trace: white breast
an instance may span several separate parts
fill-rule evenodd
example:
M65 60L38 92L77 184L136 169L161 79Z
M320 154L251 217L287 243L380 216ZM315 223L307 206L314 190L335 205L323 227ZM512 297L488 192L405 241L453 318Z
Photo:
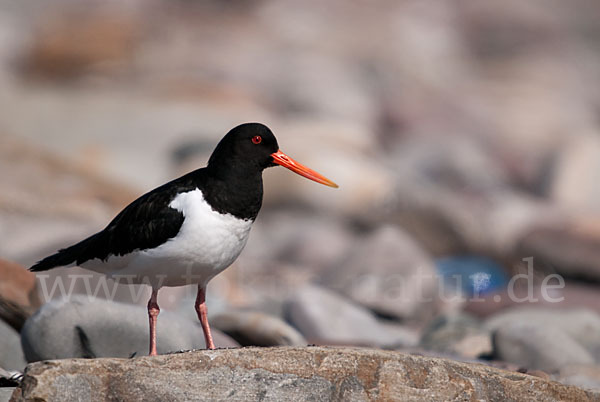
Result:
M164 286L179 286L199 283L206 284L210 279L233 263L245 246L253 221L240 219L232 215L218 213L206 202L200 189L180 194L168 205L184 214L185 219L178 235L156 248L140 251L121 257L111 257L101 266L94 267L85 263L83 267L103 272L114 278L124 277L123 283L147 283L156 288Z

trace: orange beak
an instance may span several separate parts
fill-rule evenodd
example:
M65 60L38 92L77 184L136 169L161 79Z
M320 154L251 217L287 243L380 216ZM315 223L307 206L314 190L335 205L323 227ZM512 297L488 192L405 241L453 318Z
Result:
M288 156L280 150L279 150L271 155L275 163L289 169L298 174L316 182L335 188L338 188L338 185L333 182L320 174L305 166L299 163Z

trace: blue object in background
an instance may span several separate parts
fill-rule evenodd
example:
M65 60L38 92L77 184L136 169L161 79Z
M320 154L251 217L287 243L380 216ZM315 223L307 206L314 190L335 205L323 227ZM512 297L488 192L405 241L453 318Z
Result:
M467 296L482 295L504 288L508 283L509 278L506 272L502 266L493 260L486 257L476 256L453 256L437 259L435 262L438 272L447 286L452 286L459 287Z

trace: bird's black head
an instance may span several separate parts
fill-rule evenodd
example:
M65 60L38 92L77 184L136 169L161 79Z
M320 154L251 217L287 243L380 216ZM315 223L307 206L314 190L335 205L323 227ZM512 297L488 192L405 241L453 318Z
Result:
M265 168L278 165L285 167L300 175L325 185L337 188L337 185L325 177L301 164L279 150L277 140L269 128L259 123L247 123L238 126L229 131L219 143L211 156L207 167L209 172L215 177L228 180L235 180L239 183L240 179L254 178L262 183L261 173Z
M294 160L279 149L277 141L270 129L260 123L247 123L238 126L229 131L218 144L213 152L205 169L199 169L183 177L195 179L194 184L200 186L204 197L214 210L221 213L228 213L242 219L255 219L262 204L263 189L262 172L265 168L278 165L285 167L300 175L320 183L333 187L337 185L321 175Z
M231 168L239 168L250 171L256 171L260 172L267 167L274 166L272 154L278 151L279 147L275 137L269 128L262 124L258 123L245 123L234 128L228 132L218 144L210 158L208 164L209 168L215 168L222 169L226 167Z

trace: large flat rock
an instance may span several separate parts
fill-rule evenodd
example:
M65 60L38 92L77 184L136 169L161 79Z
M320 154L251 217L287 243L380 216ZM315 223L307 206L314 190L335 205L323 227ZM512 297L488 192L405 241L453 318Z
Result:
M108 400L147 401L222 400L279 401L379 400L428 401L521 401L525 400L548 401L600 401L600 394L536 377L497 369L479 364L467 364L449 360L379 350L355 348L311 347L306 348L283 347L279 348L250 348L194 351L185 353L127 359L106 358L89 360L79 359L39 362L28 365L22 385L13 394L12 401L73 401L77 400L102 401Z

